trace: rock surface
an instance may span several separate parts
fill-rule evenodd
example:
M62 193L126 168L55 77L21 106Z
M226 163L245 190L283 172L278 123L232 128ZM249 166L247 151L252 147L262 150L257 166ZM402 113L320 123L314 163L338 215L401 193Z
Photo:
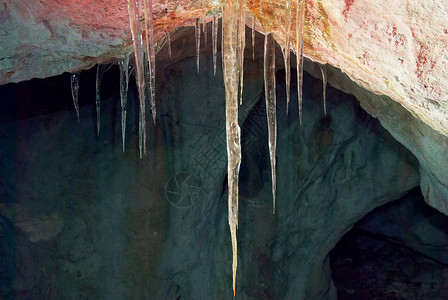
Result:
M115 80L110 86L104 78L101 137L96 138L93 99L81 105L81 122L77 124L70 97L68 76L64 76L52 89L66 83L66 90L52 101L67 103L66 110L28 117L27 109L21 105L2 115L0 143L0 185L0 233L5 240L0 249L14 265L0 265L10 273L0 272L5 297L13 295L24 298L96 298L209 299L232 298L231 251L227 220L227 201L224 114L224 91L219 71L215 79L209 54L201 57L201 73L196 75L195 58L190 58L163 66L158 78L159 108L158 126L150 130L148 145L149 155L142 160L138 159L135 89L130 90L126 154L121 153L118 88ZM333 299L336 293L330 277L328 253L347 230L372 209L397 198L418 184L419 176L416 159L359 106L354 97L328 87L328 116L323 115L321 82L307 75L305 79L304 124L299 127L296 93L293 89L289 117L285 116L285 96L282 73L278 71L278 178L277 211L273 216L264 101L262 90L261 56L253 62L247 61L244 105L240 108L244 154L240 182L239 265L237 279L237 297L241 299L275 298L284 299ZM14 106L17 101L27 101L36 94L23 88L27 83L2 87L2 96ZM38 221L38 233L28 230L28 223ZM33 111L41 104L36 102L27 108ZM46 221L61 225L48 227ZM80 87L80 91L89 89L86 85Z
M445 21L448 17L448 3L443 0L426 1L398 0L392 6L389 1L351 0L307 0L305 47L306 57L338 67L358 84L371 91L388 96L401 104L415 116L443 135L448 136L448 94L445 88L448 84L448 28ZM0 10L0 84L56 75L65 72L88 68L99 62L115 60L129 48L131 36L129 32L127 6L125 0L64 0L46 0L29 2L24 0L3 0ZM193 19L202 15L203 1L195 0L170 1L153 0L155 36L161 43L166 31L172 31L179 27L193 24ZM247 10L257 15L257 31L270 30L275 31L277 40L282 44L286 30L284 25L285 1L272 0L254 1L247 1ZM206 1L208 10L212 11L221 5L223 1ZM297 2L292 1L293 13ZM295 33L293 29L292 40L294 46Z
M426 202L431 206L448 215L448 163L448 139L441 134L435 131L426 124L413 116L402 106L386 96L378 96L362 88L356 84L338 70L333 68L328 68L328 77L329 81L333 86L356 96L362 107L371 115L379 119L383 127L391 133L393 137L411 151L419 161L420 171L420 186ZM316 77L320 75L320 70L312 64L304 65L308 71Z
M386 205L375 210L363 219L349 232L345 235L331 253L332 274L338 291L338 299L446 299L448 295L447 283L448 273L447 229L448 217L428 206L423 201L423 196L419 190L415 189L400 200Z

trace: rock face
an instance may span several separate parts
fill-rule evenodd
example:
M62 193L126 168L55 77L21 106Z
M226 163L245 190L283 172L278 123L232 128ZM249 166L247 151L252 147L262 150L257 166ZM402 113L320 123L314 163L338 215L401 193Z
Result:
M448 94L445 87L448 83L448 28L446 24L448 5L444 0L425 1L399 0L392 5L387 1L353 0L306 0L305 53L307 57L339 68L358 84L371 91L388 96L401 104L415 116L443 135L448 136ZM89 68L96 63L121 57L129 47L131 37L129 33L127 6L125 0L101 0L97 1L83 0L45 0L32 2L21 0L3 0L0 10L0 84L25 80L35 77L42 78L70 71ZM189 0L175 1L153 0L155 37L160 42L166 31L172 31L181 26L192 25L195 18L202 15L203 2L207 5L206 9L212 12L222 5L223 1L209 1ZM247 10L257 16L257 31L270 30L275 31L277 40L283 45L285 33L284 15L286 1L272 0L247 1ZM293 21L292 41L295 46L295 26ZM292 11L296 9L296 1L292 1Z
M446 232L448 217L428 206L423 201L423 196L417 188L398 201L393 202L375 210L358 223L350 232L345 235L331 253L332 274L338 291L338 299L445 299L448 295L448 290L445 285L448 275L447 237Z
M214 78L211 57L201 56L201 72L196 75L195 58L189 58L163 66L159 72L157 90L160 98L158 124L148 137L149 156L138 160L136 89L130 90L126 154L121 153L118 89L116 81L110 86L104 78L101 135L96 138L93 100L81 105L81 122L77 124L70 97L68 76L61 79L67 90L54 101L67 103L67 110L29 117L25 106L18 106L16 111L2 112L0 147L0 232L2 239L0 254L7 258L0 266L1 291L4 298L81 298L232 299L231 252L227 216L224 103L224 90L220 71ZM296 93L293 89L289 116L285 115L285 96L282 71L278 72L277 90L279 131L278 138L278 166L277 211L273 216L262 75L262 56L254 61L247 60L244 102L240 113L243 139L243 161L240 180L239 264L237 278L237 299L334 299L336 291L331 281L328 254L343 234L373 208L398 198L419 183L418 161L369 115L361 109L354 97L329 87L327 94L328 115L323 115L321 82L307 75L305 79L303 126L299 125ZM6 85L0 90L5 101L30 101L34 93L25 91L22 85ZM87 89L81 83L80 92Z

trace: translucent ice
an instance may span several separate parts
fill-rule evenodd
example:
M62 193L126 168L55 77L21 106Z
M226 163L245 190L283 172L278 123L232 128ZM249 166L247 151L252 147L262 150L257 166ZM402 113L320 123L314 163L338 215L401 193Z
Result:
M136 79L138 89L139 97L140 108L139 127L139 145L140 159L143 155L143 141L146 135L145 116L144 110L145 104L145 89L146 83L144 71L144 57L142 41L142 37L140 28L139 11L139 1L135 0L128 0L128 9L129 13L130 25L132 35L135 59Z
M100 125L101 99L100 94L101 86L101 82L103 74L112 66L110 65L97 65L96 80L96 106L97 126L97 134L99 137L100 131Z
M268 128L268 136L271 167L272 186L273 202L273 212L275 215L276 175L276 149L277 131L276 108L276 92L275 69L275 43L274 34L271 32L267 32L265 36L264 53L264 80L265 90L266 108Z
M296 15L296 50L297 72L297 82L298 100L299 114L299 118L300 126L302 123L302 99L303 77L303 34L304 22L305 0L300 0L297 6Z
M126 124L127 102L127 98L129 78L129 59L130 53L126 53L124 57L118 61L120 73L120 87L121 109L121 115L122 137L122 144L123 154L125 151L125 140Z
M79 123L80 120L79 111L78 93L79 91L79 77L80 73L74 73L72 74L71 75L71 89L73 101L77 117Z
M224 36L223 50L224 52L224 65L223 76L225 85L226 103L226 130L227 144L228 166L228 187L229 191L228 196L228 214L232 245L233 259L232 267L233 273L233 290L235 296L235 288L237 264L237 245L236 232L238 225L238 182L241 158L240 128L238 124L238 91L239 83L238 72L234 71L238 69L239 62L238 51L239 40L238 31L240 18L238 16L239 0L225 0L225 12L223 16Z
M320 70L321 70L323 85L323 104L324 114L327 114L326 105L326 95L327 77L327 72L326 65L321 66L320 64L319 66Z
M285 74L287 103L286 106L286 113L288 113L290 98L290 83L291 79L290 72L290 44L291 22L291 0L286 0L285 13L285 45L286 46L282 47L285 67Z
M147 52L149 71L149 75L150 79L148 84L149 84L151 100L151 105L153 121L154 125L156 124L156 110L155 87L155 51L154 44L153 23L152 4L152 0L144 0L144 7L145 25ZM144 143L144 151L146 155L146 133L143 137ZM143 112L143 126L145 126L145 120L144 109ZM142 130L145 134L146 129Z
M240 105L242 105L243 96L243 92L244 66L244 61L245 39L245 15L246 17L245 10L245 0L239 0L238 15L239 20L238 23L238 47L239 63L240 85Z
M197 68L197 73L199 73L199 62L200 50L201 32L201 27L199 18L197 18L195 24L195 28L196 46L196 50Z

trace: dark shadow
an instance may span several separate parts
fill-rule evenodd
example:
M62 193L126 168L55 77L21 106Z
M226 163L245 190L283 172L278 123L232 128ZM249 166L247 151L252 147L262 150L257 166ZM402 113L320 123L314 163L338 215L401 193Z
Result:
M353 229L346 233L336 246L330 253L332 276L338 292L338 299L448 299L447 281L448 277L448 217L430 207L424 202L423 197L419 188L415 188L399 200L387 204L373 211L355 225Z

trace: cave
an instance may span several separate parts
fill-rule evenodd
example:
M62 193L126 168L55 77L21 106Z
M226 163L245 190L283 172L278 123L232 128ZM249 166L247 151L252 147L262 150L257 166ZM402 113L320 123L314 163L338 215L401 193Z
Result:
M375 209L358 222L350 231L346 233L330 253L332 274L338 292L338 299L443 299L447 298L446 280L448 271L446 250L444 248L446 244L448 217L427 205L424 200L420 190L415 188L401 198Z
M448 119L446 115L446 29L439 21L448 10L440 1L420 6L404 0L406 11L398 13L394 7L379 6L366 0L241 1L154 1L86 0L74 1L42 0L25 5L19 1L5 0L0 15L0 71L0 298L9 299L378 299L444 299L446 221L448 190ZM145 4L145 13L129 18L138 3ZM128 89L123 89L123 78L130 74ZM420 223L406 232L413 220ZM393 257L378 262L387 252Z

